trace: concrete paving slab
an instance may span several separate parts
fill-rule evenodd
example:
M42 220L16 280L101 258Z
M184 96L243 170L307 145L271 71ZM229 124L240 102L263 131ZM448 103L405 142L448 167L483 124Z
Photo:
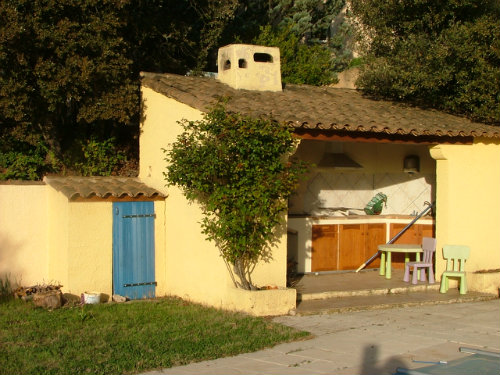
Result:
M500 300L489 301L399 308L303 316L283 316L272 319L277 322L311 332L316 336L311 339L297 342L280 344L275 347L252 353L152 372L149 374L259 374L331 374L348 375L375 374L379 375L394 374L397 367L416 368L424 365L413 362L413 360L447 361L465 356L457 350L462 346L500 352Z

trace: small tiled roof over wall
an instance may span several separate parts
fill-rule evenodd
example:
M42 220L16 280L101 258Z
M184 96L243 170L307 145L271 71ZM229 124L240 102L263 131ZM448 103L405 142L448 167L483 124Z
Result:
M83 177L73 176L63 177L47 176L42 180L56 190L64 194L69 200L95 198L123 198L127 197L132 198L160 198L166 196L159 191L148 186L136 178L122 177Z
M434 110L428 110L389 101L375 100L367 97L357 90L300 85L287 85L282 92L236 90L212 78L190 77L168 74L143 73L142 84L157 92L206 113L220 98L228 97L227 110L258 118L262 117L288 124L298 129L371 133L381 133L397 135L500 138L500 127L473 122L467 119Z

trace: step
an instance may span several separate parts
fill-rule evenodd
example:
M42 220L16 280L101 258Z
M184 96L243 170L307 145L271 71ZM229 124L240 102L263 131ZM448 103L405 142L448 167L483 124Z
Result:
M460 303L483 301L495 299L499 299L497 295L474 292L470 292L465 295L460 295L458 291L450 290L445 294L438 293L439 291L428 290L426 291L415 291L407 293L374 294L370 295L357 295L353 296L303 300L298 302L295 315L331 314L370 310L410 307L428 305Z
M305 293L297 292L297 301L320 300L325 299L361 296L377 296L391 294L400 294L417 292L438 291L440 287L440 285L436 283L434 284L424 284L404 286L394 286L381 288L350 290L336 290L316 292L309 292Z

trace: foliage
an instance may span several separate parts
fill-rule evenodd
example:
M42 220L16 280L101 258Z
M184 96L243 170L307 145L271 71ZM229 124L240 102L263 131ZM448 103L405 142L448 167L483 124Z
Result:
M331 58L330 51L324 46L316 44L314 45L307 45L301 42L298 36L292 31L290 26L280 29L274 29L269 26L261 27L261 34L254 40L254 44L270 46L276 46L280 48L282 81L285 83L319 85L326 85L332 83L335 78L332 71Z
M279 28L289 28L301 41L309 46L321 45L329 50L331 63L330 70L337 72L344 70L353 56L352 48L351 44L353 39L351 27L342 10L346 4L346 0L276 0L270 12L270 24Z
M267 120L246 118L237 114L227 113L223 105L219 104L200 121L185 121L181 123L184 129L170 149L165 151L168 164L165 176L168 183L180 187L189 201L199 201L203 212L202 229L207 238L215 242L232 275L231 264L240 281L233 279L236 285L245 289L253 289L251 273L257 261L269 259L274 232L287 208L287 199L292 193L304 168L303 164L293 161L287 162L286 158L294 149L296 142L289 128Z
M199 9L201 8L199 0L191 0L191 5L194 7L203 26L202 27L199 35L201 36L199 46L197 64L195 67L195 71L200 71L207 66L207 59L211 50L217 50L219 46L218 43L221 37L223 31L229 21L234 17L234 13L238 4L238 0L227 0L223 1L217 0L207 0L207 4L205 8Z
M87 174L95 169L95 165L82 166L83 161L71 153L80 151L78 146L92 138L103 139L100 128L108 130L108 137L116 137L126 125L133 124L137 133L139 120L139 72L144 70L179 73L183 74L192 69L201 70L218 42L223 29L232 17L237 0L217 1L213 0L195 1L154 0L146 1L116 0L81 0L8 0L0 2L0 122L2 129L0 149L11 153L3 159L10 178L38 179L48 171L59 172L76 171L83 168ZM131 138L124 140L116 138L115 150L127 149L129 143L134 142L137 148L137 139ZM107 171L114 166L97 167Z
M291 31L308 42L328 41L332 36L332 23L339 13L345 4L345 0L278 0L270 11L271 24L283 27L290 27Z
M31 145L38 151L47 147L57 159L62 160L67 144L72 142L77 129L92 123L107 122L116 126L132 122L139 109L138 83L131 74L131 61L127 55L127 46L121 34L124 24L122 14L125 2L121 0L87 1L76 2L69 0L8 0L0 3L0 103L0 123L4 132L10 134L9 138L2 137L2 141L27 142L27 134L19 129L30 128L29 136L38 136L37 143ZM35 156L16 149L26 165L39 164L48 156L40 152ZM22 177L19 173L17 178L37 178L44 168L30 168ZM10 147L4 143L2 147Z
M391 0L352 0L352 13L361 20L364 41L368 41L366 64L358 83L364 90L375 95L400 100L410 101L467 116L476 120L494 123L500 122L500 98L497 91L500 86L500 6L493 0L474 1L470 0L456 0L440 1L424 0L395 2Z
M81 148L83 153L83 157L85 161L78 164L77 165L84 176L110 176L114 169L126 160L126 156L123 151L116 150L115 143L116 141L114 137L100 141L94 137L90 137L92 138L82 143Z
M233 18L239 0L139 0L127 2L124 13L126 26L124 30L124 38L129 47L135 73L142 71L184 74L191 70L199 72L216 59L214 53L219 45L221 34Z
M0 276L0 302L5 302L11 300L13 297L13 290L11 282L9 276L11 275L3 275L5 276Z
M255 1L245 0L240 0L233 22L228 24L223 39L225 43L252 43L280 47L282 58L283 82L322 85L331 83L336 80L335 73L344 70L352 58L351 44L352 34L351 27L342 15L341 10L345 4L345 0L259 0Z
M0 346L2 350L0 357L0 374L122 374L141 373L151 370L169 367L259 350L281 342L294 340L309 335L261 318L256 318L241 314L225 312L188 303L178 299L160 299L133 303L88 305L62 308L54 311L47 311L17 300L0 305Z
M227 24L221 36L221 45L225 45L233 43L251 43L253 39L257 37L260 32L260 28L271 23L270 18L270 12L276 0L239 0L237 8L235 10L233 19Z
M45 143L40 138L42 137L35 135L24 135L21 141L8 134L0 138L0 180L7 180L11 179L22 180L35 180L41 175L54 171L57 167L54 161L53 154Z

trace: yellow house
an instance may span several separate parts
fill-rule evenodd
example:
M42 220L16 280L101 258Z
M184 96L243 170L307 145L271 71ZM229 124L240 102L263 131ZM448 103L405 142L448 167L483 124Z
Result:
M227 110L250 116L268 118L291 125L301 142L294 156L315 163L307 178L290 201L287 222L276 241L272 262L257 265L253 279L258 286L274 286L286 292L286 261L296 262L298 272L354 270L376 250L372 245L386 242L422 210L426 201L435 202L435 215L424 217L402 237L401 241L419 243L423 236L437 236L436 268L438 280L445 266L440 249L445 244L467 244L473 251L467 265L470 290L495 293L500 284L500 239L495 232L500 220L500 131L498 127L481 124L434 110L428 110L367 98L360 91L325 87L314 87L276 84L276 73L279 69L279 49L246 45L229 45L220 50L218 57L219 75L217 79L163 74L143 73L142 90L144 108L140 142L140 180L166 194L165 233L168 293L211 305L255 312L252 302L242 302L236 291L214 244L206 241L200 231L201 212L195 204L190 205L176 187L166 187L163 173L166 165L164 152L181 132L180 120L200 120L220 98L228 98ZM383 215L369 216L360 211L378 191L389 195ZM284 303L281 314L293 305ZM267 301L258 303L266 307ZM283 301L290 301L284 294Z
M172 295L223 309L244 311L254 315L284 315L296 307L296 291L286 287L287 265L294 264L298 273L354 270L376 251L376 245L385 243L409 223L430 202L435 202L434 214L423 217L399 239L405 243L419 243L424 235L437 237L436 274L438 281L446 265L441 250L444 244L470 245L471 254L466 266L469 290L496 293L500 285L500 239L497 228L500 224L500 129L440 112L371 99L352 89L287 85L283 88L280 80L279 49L246 45L231 45L220 49L218 57L219 75L217 79L164 74L142 73L143 108L140 141L140 169L138 178L113 178L46 177L43 182L0 184L0 277L9 276L14 282L29 285L46 282L62 284L64 292L78 295L85 291L98 291L105 296L132 293L132 297ZM201 120L219 98L228 98L227 110L253 117L264 117L292 126L300 142L293 157L311 162L313 166L289 203L288 214L273 243L272 260L256 265L251 281L264 290L250 291L236 289L225 264L214 244L206 240L200 229L201 209L195 204L190 204L176 187L167 187L163 174L167 165L164 152L182 131L179 120ZM387 204L380 215L366 215L362 209L379 191L388 196ZM367 267L378 267L377 259Z

